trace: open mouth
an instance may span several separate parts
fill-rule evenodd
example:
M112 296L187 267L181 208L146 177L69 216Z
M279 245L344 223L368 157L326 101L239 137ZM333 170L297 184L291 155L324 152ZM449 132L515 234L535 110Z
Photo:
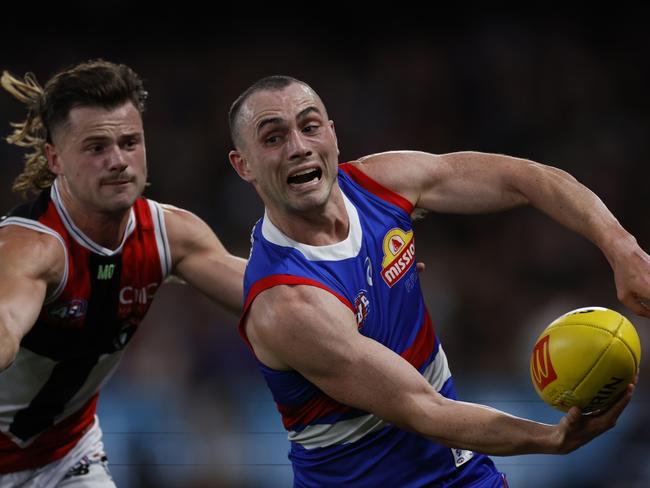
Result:
M313 180L320 180L322 176L322 170L318 168L313 169L309 169L291 176L287 177L287 182L291 185L299 185L307 183Z

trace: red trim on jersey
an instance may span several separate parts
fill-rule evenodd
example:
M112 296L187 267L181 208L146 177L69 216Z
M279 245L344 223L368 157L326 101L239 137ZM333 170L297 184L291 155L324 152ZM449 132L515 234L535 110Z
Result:
M51 199L48 203L47 209L37 220L41 223L52 229L58 233L63 239L69 245L73 240L69 234L60 217L52 200Z
M246 335L244 328L244 319L250 306L256 297L262 292L273 287L280 285L304 285L313 286L324 290L332 294L351 310L354 312L354 307L346 298L320 282L307 278L291 275L281 274L267 276L254 283L250 289L246 298L242 314L240 319L238 328L241 336L251 349L252 347Z
M133 208L137 223L136 230L150 231L154 231L155 228L153 220L153 216L148 203L145 198L139 197L134 203Z
M339 169L343 171L358 184L380 198L400 208L409 214L413 211L414 205L404 197L390 189L380 184L351 163L344 163L339 165Z
M418 370L430 356L434 349L435 345L435 332L428 312L425 309L425 318L415 339L409 348L400 353L400 356L406 360Z
M322 393L311 399L306 403L299 405L282 405L278 403L277 407L282 416L282 421L286 430L292 430L297 425L307 426L317 419L336 413L343 414L355 410L351 407L343 404Z
M353 410L348 406L344 405L323 394L319 394L306 403L298 406L286 406L278 403L277 407L281 414L283 423L286 429L290 430L296 425L307 425L319 417L336 412L343 413ZM252 346L246 335L244 327L244 319L252 302L262 292L275 286L282 285L302 285L313 286L325 290L333 295L354 313L354 307L346 298L320 282L312 279L286 274L278 274L265 277L253 284L247 295L239 325L239 333L254 353Z
M59 423L50 428L36 438L31 444L24 448L20 448L6 435L0 432L0 474L4 474L19 471L38 468L62 458L73 449L80 439L93 425L98 393L96 393L82 408Z
M282 415L283 426L290 431L297 425L307 425L320 418L337 413L346 413L353 410L353 408L339 402L325 394L321 393L305 403L297 406L277 404L279 411ZM434 350L435 344L435 332L429 314L425 310L425 316L419 331L411 346L399 355L418 369L424 364Z

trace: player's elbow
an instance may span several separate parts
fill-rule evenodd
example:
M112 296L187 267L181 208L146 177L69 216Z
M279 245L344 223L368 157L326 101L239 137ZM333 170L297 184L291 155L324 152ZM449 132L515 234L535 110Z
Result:
M432 427L439 423L438 414L445 403L446 399L432 388L423 388L422 391L413 392L398 400L401 415L392 423L403 429L425 436L432 436Z

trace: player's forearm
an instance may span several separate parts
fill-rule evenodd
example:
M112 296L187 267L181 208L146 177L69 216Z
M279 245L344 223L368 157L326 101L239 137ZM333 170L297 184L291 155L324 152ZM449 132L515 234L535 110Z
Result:
M622 226L597 195L580 183L571 175L557 168L523 160L521 167L509 175L506 180L513 190L521 194L529 203L561 224L585 237L599 247L611 262L620 251L622 246L636 245L636 241Z
M213 257L208 256L199 263L195 262L180 266L174 271L189 284L215 302L220 304L236 315L240 314L242 310L243 292L243 276L247 260L231 255Z
M486 406L444 399L419 415L414 415L409 428L450 447L466 449L490 455L504 456L537 453L560 453L560 439L556 426L536 422L516 417Z

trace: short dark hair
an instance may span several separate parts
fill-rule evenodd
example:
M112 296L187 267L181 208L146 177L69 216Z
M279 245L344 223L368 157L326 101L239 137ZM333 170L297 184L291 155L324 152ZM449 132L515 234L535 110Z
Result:
M27 73L22 80L5 71L0 79L2 86L17 99L26 105L27 116L24 122L12 124L16 129L6 140L11 144L34 149L25 158L25 169L15 180L13 189L25 195L50 186L56 176L49 170L45 153L45 143L52 143L52 133L55 128L67 122L71 109L82 106L100 107L110 110L130 101L142 115L148 95L144 88L142 79L128 66L98 59L76 65L58 72L42 88L32 73Z
M46 132L48 142L51 142L51 132L59 125L67 120L70 112L73 108L81 106L93 106L108 109L114 109L130 100L142 115L145 108L145 103L148 95L144 88L142 79L130 68L123 64L116 64L99 59L77 65L62 71L53 76L44 87L39 106L39 113Z
M271 75L263 78L257 81L247 88L232 104L229 111L229 123L231 138L234 145L238 146L240 142L240 136L238 124L241 109L245 102L254 94L261 91L279 91L293 84L301 84L311 88L307 83L292 77L283 75Z

